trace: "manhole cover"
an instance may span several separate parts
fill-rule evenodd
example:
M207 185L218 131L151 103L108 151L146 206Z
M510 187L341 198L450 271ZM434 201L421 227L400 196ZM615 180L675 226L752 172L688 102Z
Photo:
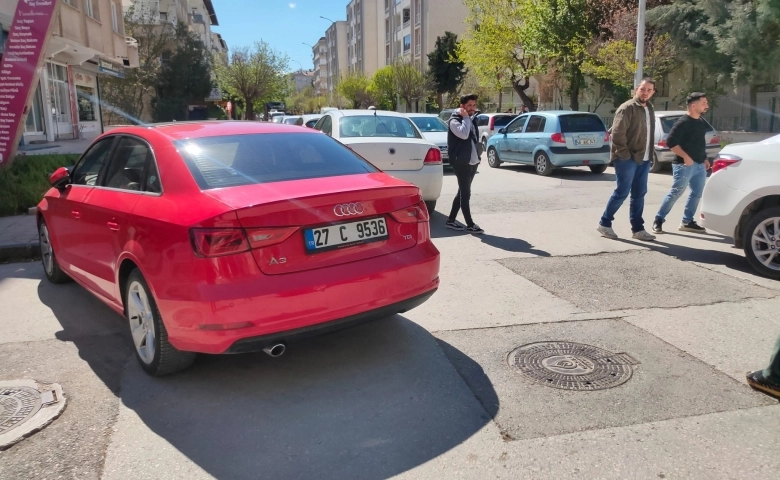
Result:
M631 378L633 371L632 366L640 364L627 353L613 353L593 346L569 342L557 341L535 343L522 346L509 353L508 358L509 367L513 367L525 376L539 383L555 388L570 390L587 391L606 389L623 384Z
M65 405L65 399L61 388L59 384L43 385L31 380L0 381L0 450L4 449L35 432L40 430L53 421L62 411Z

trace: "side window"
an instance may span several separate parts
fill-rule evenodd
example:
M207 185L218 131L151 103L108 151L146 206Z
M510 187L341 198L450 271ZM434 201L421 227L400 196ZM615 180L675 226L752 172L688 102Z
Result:
M107 163L115 137L109 137L100 141L91 147L82 157L76 166L71 176L73 184L93 186L97 184L98 178Z
M486 126L489 124L489 120L487 116L483 115L480 115L477 119L477 127Z
M324 124L325 118L328 116L323 116L315 123L313 128L319 131L322 131L322 125Z
M543 132L544 130L545 118L537 115L533 115L535 116L531 116L527 126L525 130L526 133L530 133Z
M159 190L159 177L157 172L147 171L147 166L153 163L150 149L146 143L138 139L130 137L121 137L116 149L104 183L105 187L135 191L142 191L145 183L149 182L154 177L150 185L152 191Z
M506 128L506 133L521 133L528 119L528 116L520 116L510 123Z
M332 121L331 116L327 115L323 117L321 126L321 130L326 134L330 136L332 136Z

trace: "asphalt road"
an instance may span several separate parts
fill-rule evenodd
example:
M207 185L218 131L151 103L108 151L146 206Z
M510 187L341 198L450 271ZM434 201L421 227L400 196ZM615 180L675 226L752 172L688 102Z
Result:
M507 166L491 170L484 161L474 182L473 213L486 235L473 236L444 229L445 215L458 186L448 173L431 231L442 254L441 288L428 303L408 313L291 346L283 357L274 360L262 354L200 357L192 369L169 378L151 379L137 366L124 320L76 285L53 286L45 281L39 263L0 265L0 380L24 378L61 383L70 403L54 424L0 454L0 479L241 479L520 478L730 478L775 479L780 468L780 404L744 385L744 372L764 366L780 327L780 283L755 276L742 256L723 236L672 232L647 245L630 239L627 205L617 214L618 242L601 238L594 229L614 184L612 170L597 176L584 169L568 169L542 179L529 167ZM590 345L633 359L632 376L620 386L600 391L570 391L534 382L510 365L514 348L539 342L573 342ZM668 174L652 174L645 216L650 221L672 180ZM673 228L681 217L682 199L666 222Z

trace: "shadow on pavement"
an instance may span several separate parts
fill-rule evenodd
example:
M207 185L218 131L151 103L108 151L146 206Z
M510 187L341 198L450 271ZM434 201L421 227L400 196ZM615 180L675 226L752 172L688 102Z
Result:
M118 446L109 450L106 466L118 471L133 471L136 478L159 478L163 470L181 466L178 452L207 473L219 479L269 478L382 479L410 470L456 447L487 425L496 414L484 410L443 353L431 333L400 315L288 345L288 353L275 360L264 354L200 356L188 371L162 378L151 378L138 366L124 320L76 284L52 285L43 279L38 290L41 301L50 307L63 328L56 338L75 343L80 356L133 414L121 416L113 437ZM460 361L473 369L479 366L462 353ZM495 391L486 404L499 406ZM72 385L72 395L89 395Z
M588 170L573 168L564 168L556 168L549 178L556 178L561 180L589 182L615 182L615 175L608 170L601 174L595 174ZM533 165L511 164L504 163L498 168L512 172L538 176Z
M502 237L487 233L480 235L473 235L476 238L487 245L509 252L516 253L528 253L539 256L546 257L551 256L548 252L536 249L531 244L524 240L520 239ZM447 228L445 224L448 217L438 211L434 211L431 215L430 228L432 238L445 238L463 236L472 234L462 231L458 231Z

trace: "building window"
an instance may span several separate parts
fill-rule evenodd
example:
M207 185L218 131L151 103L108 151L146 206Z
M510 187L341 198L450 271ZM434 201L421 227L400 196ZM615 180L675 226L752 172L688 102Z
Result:
M166 22L168 21L168 17L167 12L159 12L160 21L162 22Z
M94 100L95 96L95 89L83 86L76 86L78 106L79 120L81 122L87 122L96 121Z
M161 65L165 65L169 63L170 59L170 52L166 51L165 51L161 53L160 61Z
M67 4L76 8L78 8L77 0L63 0L63 2Z
M119 26L119 22L117 8L116 4L112 2L110 5L111 9L111 16L112 28L114 32L119 33L120 33Z
M410 34L403 37L403 51L404 53L408 53L411 49L411 34Z
M410 9L406 8L404 9L403 10L403 26L406 27L409 25L411 18L411 14Z
M85 13L90 17L96 20L100 21L98 6L96 0L84 0L85 9Z
M42 98L39 84L34 95L32 107L30 110L26 119L25 129L25 133L42 135L45 133L44 128L42 104Z

